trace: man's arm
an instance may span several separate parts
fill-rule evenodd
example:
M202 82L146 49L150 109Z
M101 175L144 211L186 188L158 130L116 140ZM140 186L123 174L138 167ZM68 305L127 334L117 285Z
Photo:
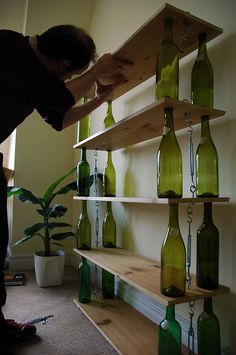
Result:
M62 126L62 130L63 129L77 122L93 111L109 98L115 88L116 87L123 82L125 82L125 80L122 76L122 78L115 79L117 80L111 85L105 85L107 86L101 85L97 80L97 85L96 96L92 99L84 104L83 104L79 106L73 107L67 111L64 115Z

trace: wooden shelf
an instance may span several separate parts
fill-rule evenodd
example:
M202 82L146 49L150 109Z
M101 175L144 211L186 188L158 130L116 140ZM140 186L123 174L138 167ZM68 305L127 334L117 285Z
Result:
M172 18L173 26L173 39L179 49L181 58L190 53L198 47L198 34L202 32L207 33L208 42L222 33L222 29L192 15L188 12L183 11L167 3L133 34L118 50L113 53L116 57L126 59L134 63L132 66L126 66L123 73L128 80L128 82L117 87L111 99L115 99L132 89L155 74L157 51L163 37L163 20L168 17Z
M74 299L74 302L93 324L103 335L119 354L138 354L141 348L142 350L142 354L156 354L158 335L158 327L151 321L126 303L119 298L116 298L111 300L99 298L93 298L90 303L83 304Z
M158 337L158 326L119 298L115 298L110 300L97 297L93 297L90 303L84 304L78 302L76 298L73 300L75 304L86 316L108 341L118 353L123 355L140 354L140 348L141 350L142 355L157 355ZM187 347L182 346L182 354L188 354Z
M92 262L105 269L121 279L122 280L138 289L154 298L160 303L165 305L186 303L186 302L226 293L230 291L228 287L220 285L218 289L211 291L202 289L197 287L195 277L196 276L192 275L192 285L186 292L185 296L174 298L164 296L160 291L160 264L159 262L120 248L99 248L88 250L81 250L74 248L73 250L75 253L85 257Z
M187 197L179 198L173 198L165 199L167 198L149 197L111 197L105 196L107 197L101 196L73 196L74 200L78 200L97 201L104 202L109 201L113 202L132 203L154 204L169 204L173 203L184 204L191 203L195 204L207 202L218 203L222 203L229 202L229 197L218 197L212 198L208 197L196 198Z
M153 103L133 114L119 121L113 125L102 131L98 132L90 137L74 145L73 148L86 148L89 150L101 150L105 151L109 150L112 151L130 146L162 135L163 131L164 115L164 107L173 107L173 110L175 130L177 131L187 127L186 115L191 112L192 126L201 122L201 116L208 115L211 119L222 116L226 113L222 110L205 108L200 106L184 102L173 100L165 96L162 100Z

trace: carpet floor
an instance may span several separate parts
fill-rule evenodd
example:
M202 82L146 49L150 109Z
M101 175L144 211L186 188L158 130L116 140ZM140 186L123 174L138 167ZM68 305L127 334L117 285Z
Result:
M117 353L106 340L75 305L72 300L77 295L76 276L76 270L71 267L66 267L63 286L40 288L36 285L34 272L25 272L27 280L25 285L21 286L7 286L7 302L3 309L5 318L12 319L18 322L26 322L36 318L52 314L54 316L48 320L46 324L36 323L37 331L37 336L33 339L24 343L10 346L8 352L5 349L5 354L0 351L1 355L6 355L10 354L15 355L117 355Z

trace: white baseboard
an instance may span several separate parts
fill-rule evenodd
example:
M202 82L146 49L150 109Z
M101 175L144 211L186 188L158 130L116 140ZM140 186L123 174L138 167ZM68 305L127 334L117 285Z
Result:
M23 271L30 270L34 269L34 256L31 254L21 254L23 255L15 256L8 256L8 266L10 271ZM72 256L71 254L66 254L65 261L65 265L72 265L72 260L71 262Z

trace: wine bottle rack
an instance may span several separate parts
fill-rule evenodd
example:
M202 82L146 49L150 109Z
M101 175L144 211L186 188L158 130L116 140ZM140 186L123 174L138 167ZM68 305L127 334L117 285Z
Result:
M117 87L110 99L114 100L137 86L155 74L157 51L163 37L163 20L168 17L172 18L174 41L180 50L180 59L198 48L198 36L199 32L205 32L209 41L222 33L222 29L192 15L188 12L180 10L166 3L156 14L140 28L113 54L117 57L131 61L133 65L125 66L124 72L127 82ZM187 127L187 117L191 115L192 126L201 122L201 116L206 115L211 119L223 116L225 112L221 110L206 108L186 102L176 101L166 97L161 100L153 103L135 113L130 115L104 130L96 133L83 141L74 145L75 149L85 148L89 150L113 151L161 136L163 131L163 113L165 107L173 107L175 131L179 130ZM81 304L74 298L74 302L113 346L119 354L138 354L142 348L142 355L157 353L157 326L122 300L118 298L111 300L97 298L86 304ZM230 292L228 287L221 285L214 291L203 290L196 286L195 278L193 274L191 286L183 297L171 298L162 295L160 291L160 264L155 260L150 259L120 248L98 248L86 251L75 248L73 253L85 257L93 263L105 269L164 305L177 304ZM107 201L127 203L159 204L176 203L201 203L205 202L224 203L229 201L229 197L209 198L201 198L161 199L154 197L90 197L74 196L75 200ZM183 345L182 353L187 354L189 350ZM134 337L130 331L131 327L133 331Z

